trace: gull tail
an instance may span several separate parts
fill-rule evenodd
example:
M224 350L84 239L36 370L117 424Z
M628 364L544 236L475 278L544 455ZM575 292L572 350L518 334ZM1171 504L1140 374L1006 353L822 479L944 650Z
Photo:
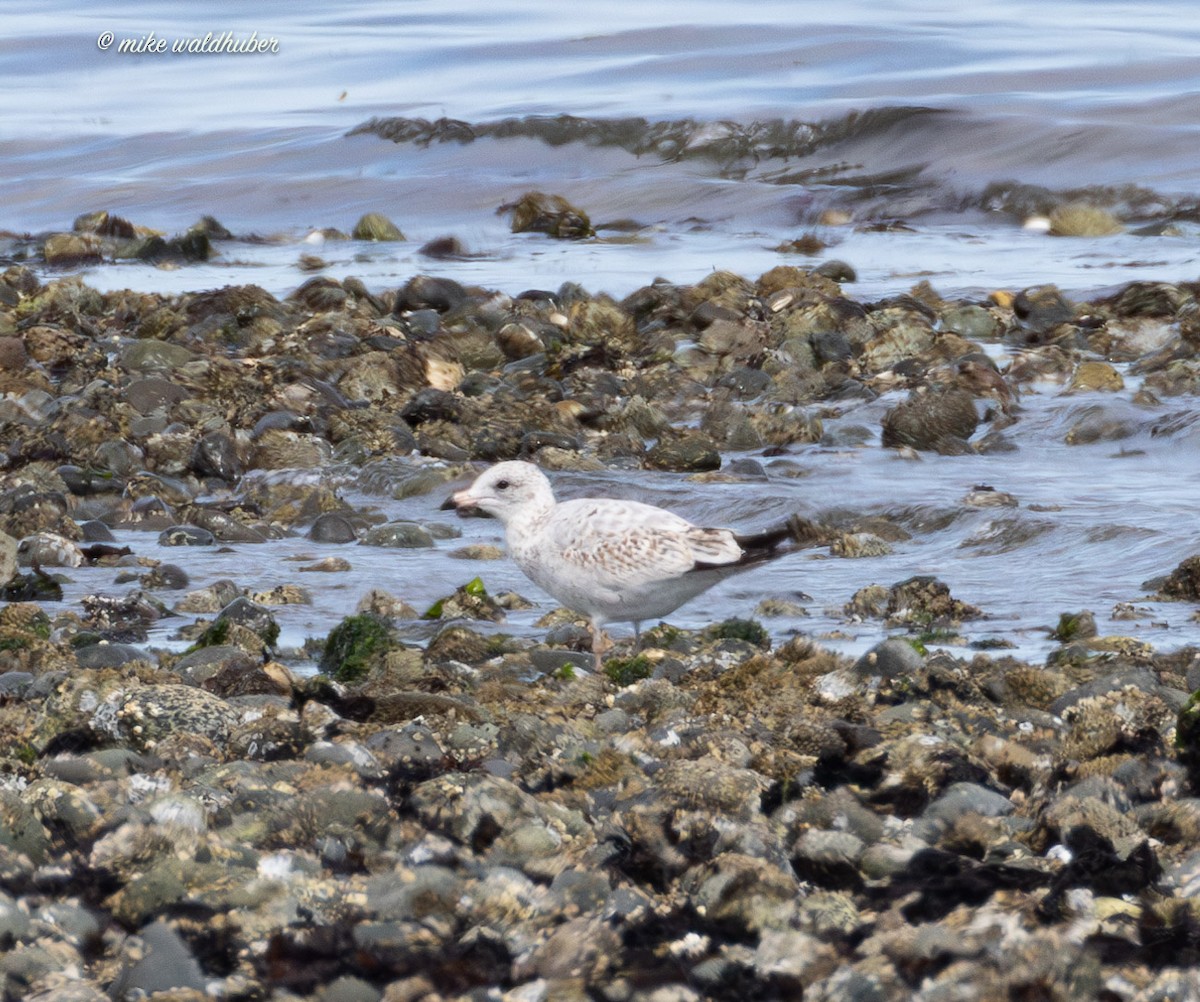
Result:
M736 542L747 553L763 551L769 556L784 543L796 543L787 550L810 546L820 545L829 541L830 537L829 531L815 522L794 513L781 525L755 533L734 535Z
M799 549L823 544L830 540L832 533L813 521L794 513L783 524L754 533L740 534L734 533L733 538L742 552L737 561L721 563L698 561L693 570L739 570L795 551Z

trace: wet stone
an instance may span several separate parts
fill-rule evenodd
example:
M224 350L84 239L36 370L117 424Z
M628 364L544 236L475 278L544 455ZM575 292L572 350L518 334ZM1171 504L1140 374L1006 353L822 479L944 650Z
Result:
M139 648L128 644L103 642L81 647L76 650L76 658L80 668L93 669L108 667L117 667L131 662L151 660L151 656Z
M159 545L166 546L212 546L216 545L216 539L212 533L205 529L187 525L177 525L164 530L160 534L158 538Z
M310 527L306 535L315 542L328 543L348 543L357 540L357 532L351 520L340 513L330 512L318 516Z
M151 569L139 579L141 586L149 590L181 590L187 587L190 583L187 573L181 568L174 564L163 563Z
M649 466L656 469L679 472L690 472L709 471L719 469L721 465L721 457L715 443L707 436L696 434L671 440L662 439L647 453L646 460Z
M392 548L430 548L434 546L433 538L427 529L414 522L393 522L371 528L364 533L361 540L362 545Z
M963 390L952 389L941 393L920 393L911 395L909 399L888 411L883 420L882 444L886 447L906 446L919 450L928 450L953 454L974 434L979 421L973 396Z

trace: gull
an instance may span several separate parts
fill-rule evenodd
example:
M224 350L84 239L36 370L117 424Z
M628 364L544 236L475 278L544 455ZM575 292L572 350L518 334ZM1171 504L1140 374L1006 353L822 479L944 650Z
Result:
M496 518L503 524L510 557L530 580L563 605L589 618L596 669L612 644L602 628L610 622L632 622L638 650L642 621L664 617L731 574L788 551L781 543L813 541L814 526L793 515L784 526L743 536L730 529L700 527L663 508L628 500L591 497L558 502L548 479L535 464L508 460L485 470L469 488L456 492L441 506L465 517L482 514Z

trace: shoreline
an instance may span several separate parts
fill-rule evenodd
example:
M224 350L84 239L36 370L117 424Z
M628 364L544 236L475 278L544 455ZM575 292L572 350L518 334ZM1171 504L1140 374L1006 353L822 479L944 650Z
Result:
M311 648L329 674L302 678L278 658L275 613L338 576L341 544L431 548L437 526L349 504L322 472L335 466L379 497L438 497L474 463L523 456L565 476L650 469L746 492L805 474L796 457L815 444L837 455L884 450L907 465L1019 453L1037 421L1035 386L1066 391L1062 442L1113 444L1187 432L1184 405L1200 390L1198 284L1134 283L1101 300L1076 304L1049 285L968 301L943 300L927 282L886 300L858 300L828 275L784 265L753 279L718 271L691 287L652 282L619 302L575 285L519 296L425 274L376 292L357 279L310 278L284 299L251 285L172 295L98 291L71 277L45 283L24 267L0 275L0 416L7 442L0 514L17 590L0 606L0 935L5 998L101 998L101 992L166 989L238 999L552 999L899 998L934 989L982 999L1033 991L1137 1000L1200 992L1192 957L1198 734L1189 694L1200 686L1200 655L1104 631L1090 613L1060 617L1054 653L1039 665L986 646L988 610L931 574L879 580L871 560L939 531L932 507L878 513L816 499L822 562L853 569L841 616L896 633L853 660L802 634L773 639L760 624L722 615L705 630L652 629L644 658L619 657L593 675L572 618L551 614L530 641L482 625L520 598L463 587L430 622L383 581L332 641ZM979 546L1010 545L1054 515L1004 522L1030 505L998 487L975 485L952 511L998 514ZM263 592L241 593L239 566L269 563L288 532L326 547ZM38 591L83 560L111 567L124 594L38 602ZM1185 612L1198 602L1194 569L1181 552L1161 561L1157 596ZM229 580L190 581L189 550L231 547ZM136 529L180 556L160 563L105 539L103 531ZM195 650L147 651L144 637L171 612ZM498 555L474 549L462 563L464 584Z

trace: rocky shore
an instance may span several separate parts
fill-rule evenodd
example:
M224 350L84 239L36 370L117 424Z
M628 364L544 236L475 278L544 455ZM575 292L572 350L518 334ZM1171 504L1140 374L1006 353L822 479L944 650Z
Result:
M884 302L859 302L843 286L849 267L831 261L814 270L782 265L755 279L719 271L693 287L655 281L619 302L579 286L505 293L420 274L394 290L314 276L282 300L252 285L171 296L98 290L14 265L0 279L0 993L5 1000L197 999L347 1002L687 1002L691 1000L1090 999L1149 1002L1200 997L1200 712L1200 654L1100 634L1088 613L1059 618L1056 653L1037 665L956 640L981 611L926 575L845 594L845 618L877 620L896 632L858 660L839 656L808 636L773 641L758 622L730 619L693 632L662 625L647 633L643 651L590 672L585 633L568 615L551 614L537 643L485 628L520 596L491 594L473 580L426 612L379 588L309 650L320 671L281 654L273 609L307 599L284 568L275 589L250 593L237 580L248 550L265 563L281 538L396 547L433 545L439 526L389 521L344 499L344 488L392 498L442 491L475 463L522 457L554 470L652 469L753 484L793 450L825 440L827 420L859 402L904 390L877 426L838 446L948 456L1021 449L1023 389L1050 380L1088 400L1066 433L1070 442L1119 441L1143 420L1136 408L1200 389L1200 286L1135 283L1092 302L1072 302L1054 287L999 291L981 302L944 301L928 283ZM881 551L917 529L841 508L815 512L813 543L835 560ZM1194 604L1200 597L1198 562L1182 552L1163 561L1160 597ZM63 603L60 580L85 564L111 567L115 592ZM186 556L194 546L231 548L226 577L193 582ZM83 233L92 255L138 234L97 215ZM133 528L182 555L163 563L112 537ZM189 255L217 230L208 229L153 245L153 255ZM160 650L146 639L170 615L187 649ZM970 504L1006 506L1016 499L980 486ZM1020 348L1002 370L988 348Z

